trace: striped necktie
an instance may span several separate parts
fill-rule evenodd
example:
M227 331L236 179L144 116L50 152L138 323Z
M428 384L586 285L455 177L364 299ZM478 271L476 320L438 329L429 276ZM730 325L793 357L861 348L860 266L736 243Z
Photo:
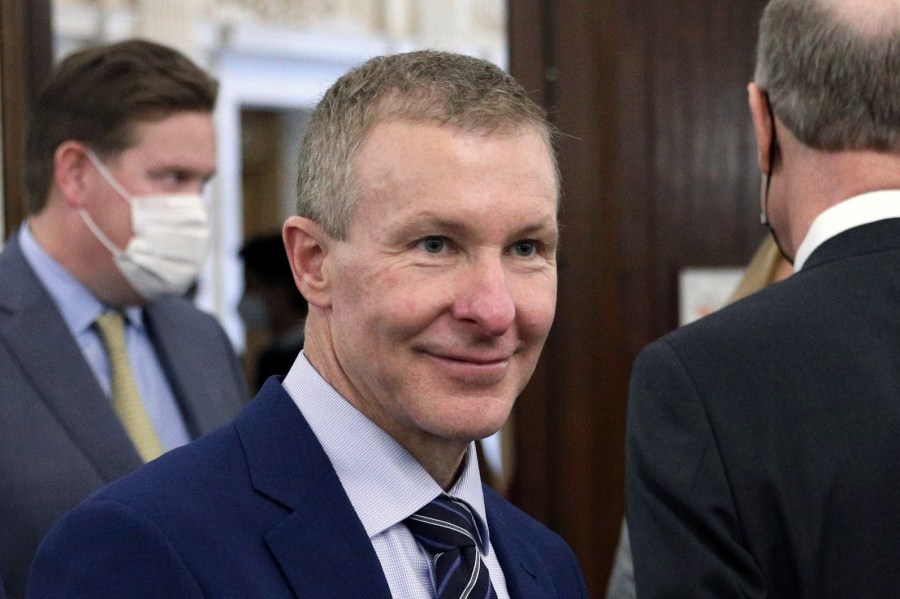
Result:
M124 318L120 311L108 311L96 319L95 324L106 349L111 367L111 386L113 407L138 452L145 462L154 459L163 453L161 444L139 394L129 361L125 340Z
M478 534L472 512L467 503L442 494L403 522L430 556L435 581L435 599L496 599L487 568L483 563L478 548Z

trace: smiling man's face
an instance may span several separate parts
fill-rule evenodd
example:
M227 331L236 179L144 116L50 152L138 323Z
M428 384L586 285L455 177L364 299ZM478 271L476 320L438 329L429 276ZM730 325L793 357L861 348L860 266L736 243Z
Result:
M471 440L491 435L505 423L514 402L532 374L554 316L556 298L557 192L555 174L547 143L535 129L503 134L473 133L431 122L388 121L375 126L358 152L353 173L358 193L346 241L332 241L324 266L330 281L330 305L326 313L335 370L326 377L347 399L418 458L447 445L462 450Z

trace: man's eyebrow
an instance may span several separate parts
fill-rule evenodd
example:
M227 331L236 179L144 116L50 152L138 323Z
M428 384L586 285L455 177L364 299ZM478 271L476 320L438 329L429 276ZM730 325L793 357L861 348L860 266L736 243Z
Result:
M203 179L205 181L212 179L217 173L217 169L214 168L210 170L177 164L164 164L149 170L150 173L156 175L164 175L170 173L177 173L187 175L191 177Z
M555 222L542 221L527 225L517 230L517 235L522 235L524 236L536 234L552 233L554 236L558 237L559 233L559 225Z
M456 234L464 234L473 227L464 221L437 215L432 213L424 213L415 216L396 229L396 234L400 236L414 232L418 233L417 229L431 228L436 232ZM556 221L548 218L533 222L513 230L511 237L546 236L551 235L558 240L559 234L559 227Z
M414 216L398 227L398 231L402 233L425 227L437 229L443 231L458 233L464 232L469 227L459 220L441 216L431 213L422 213Z

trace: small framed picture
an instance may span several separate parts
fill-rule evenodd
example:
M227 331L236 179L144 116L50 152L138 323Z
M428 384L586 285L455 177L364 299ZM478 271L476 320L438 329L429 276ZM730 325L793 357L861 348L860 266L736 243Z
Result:
M722 307L727 303L729 297L737 286L744 272L744 268L728 267L698 267L680 269L678 277L679 309L679 325L687 324L705 316Z

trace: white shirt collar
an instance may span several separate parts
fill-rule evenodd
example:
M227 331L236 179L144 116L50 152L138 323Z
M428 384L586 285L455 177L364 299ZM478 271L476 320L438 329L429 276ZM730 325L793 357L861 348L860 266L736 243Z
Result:
M794 272L800 271L812 253L826 241L852 228L890 218L900 218L900 189L890 189L870 192L847 199L825 210L817 216L797 251L794 262Z
M443 492L441 488L412 455L388 434L355 408L324 380L301 352L283 382L283 386L303 414L329 458L354 508L370 538L400 523ZM448 494L466 501L476 513L483 551L488 546L489 538L483 494L475 447L473 442L468 448L462 473Z

